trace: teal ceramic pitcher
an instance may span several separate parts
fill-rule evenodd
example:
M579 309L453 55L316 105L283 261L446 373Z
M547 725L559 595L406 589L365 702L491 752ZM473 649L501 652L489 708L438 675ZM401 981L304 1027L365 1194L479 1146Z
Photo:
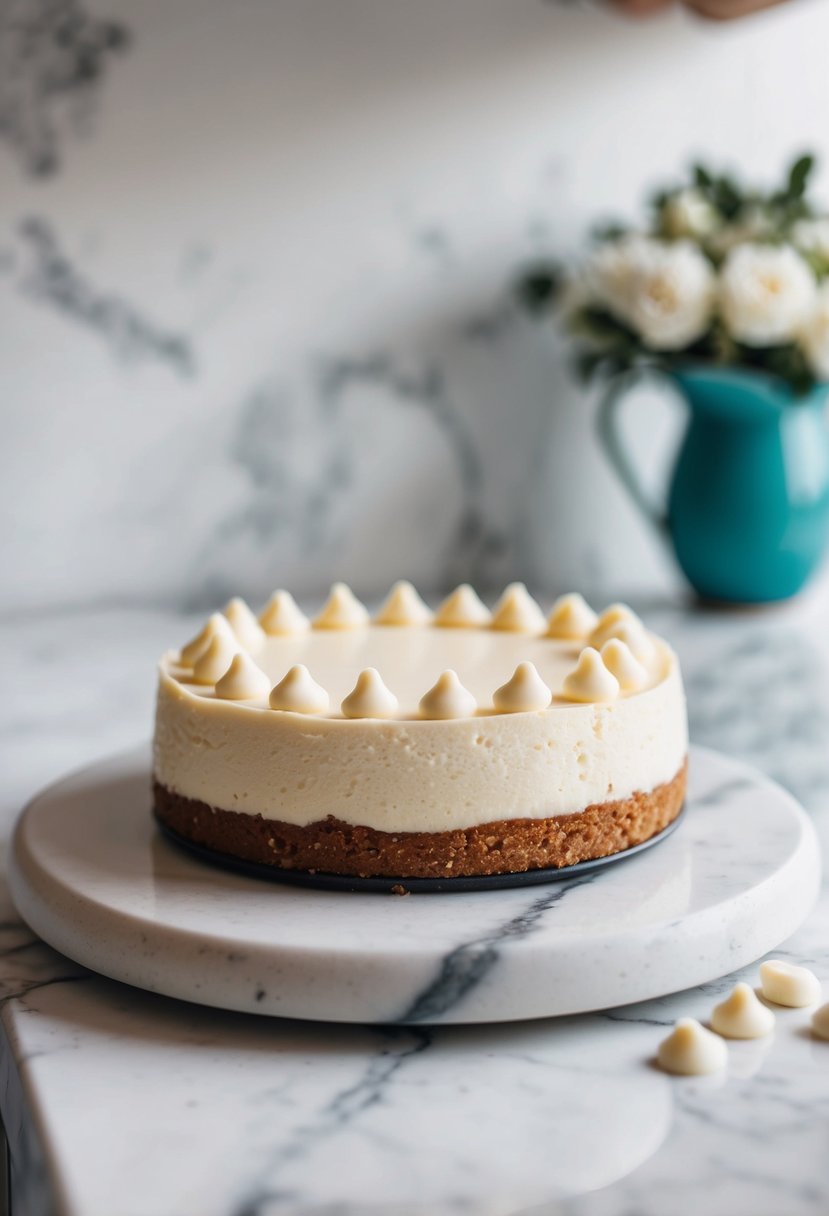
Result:
M688 419L670 485L667 510L663 515L649 504L619 431L618 405L642 374L631 371L610 384L599 413L599 432L605 451L635 503L655 526L669 536L681 568L696 591L704 598L739 603L760 603L784 599L796 594L821 562L829 537L829 428L826 405L829 386L820 386L804 397L796 397L782 380L751 370L689 366L668 375L687 405Z

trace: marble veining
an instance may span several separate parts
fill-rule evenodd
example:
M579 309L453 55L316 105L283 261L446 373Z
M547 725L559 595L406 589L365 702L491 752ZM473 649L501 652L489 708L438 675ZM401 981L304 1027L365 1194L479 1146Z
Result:
M13 1059L20 1085L3 1084L0 1103L16 1154L16 1187L25 1187L35 1216L112 1216L114 1196L121 1216L382 1216L666 1216L693 1216L713 1203L737 1216L822 1216L829 1204L825 1148L829 1111L825 1074L829 1051L808 1034L808 1011L780 1010L770 1044L734 1044L727 1077L673 1081L650 1066L665 1027L684 1014L704 1020L738 978L757 983L755 965L688 992L598 1014L502 1027L374 1028L321 1026L200 1009L94 977L39 944L16 922L4 895L0 901L0 1008L5 1066ZM1 711L14 752L5 764L0 811L6 834L17 807L46 781L146 734L153 706L152 660L172 636L189 637L198 621L167 614L112 611L14 620L0 627L8 694ZM821 627L827 598L816 596L759 623L666 610L648 617L677 646L689 677L691 719L706 738L706 710L717 715L716 746L785 773L788 748L801 746L786 729L766 731L766 754L752 753L737 689L744 678L754 700L751 713L774 720L786 654L799 674L803 712L825 713L829 647ZM759 695L750 665L734 668L735 688L706 684L698 697L694 673L739 647L752 629L795 638L811 649L812 665L800 663L800 645L779 647L769 686ZM815 913L775 956L802 962L829 980L829 904L825 895ZM811 752L809 798L819 832L826 839L826 803L820 796L824 758ZM736 707L733 715L717 711L723 701Z
M129 48L130 34L125 23L91 14L79 0L18 0L0 16L0 137L14 153L22 170L36 178L54 175L61 166L64 139L70 130L82 131L90 125L110 59Z
M530 905L477 940L465 942L448 953L441 962L439 972L434 980L403 1012L398 1020L405 1023L427 1022L438 1020L449 1010L461 1002L470 991L482 983L497 962L499 946L532 932L544 914L559 905L570 891L590 883L598 876L593 872L563 883L533 900Z
M88 274L75 265L62 246L53 225L41 216L30 215L23 218L16 227L16 243L9 255L9 269L15 268L14 287L21 295L46 307L51 308L99 338L114 358L127 361L155 360L165 365L178 376L190 378L196 371L196 357L191 339L186 335L166 330L119 294L97 287Z
M656 163L678 167L704 119L680 103L706 58L705 108L728 156L748 156L742 120L731 104L734 78L772 51L820 79L828 16L822 5L791 6L792 17L759 20L727 51L699 26L672 16L641 33L594 5L552 5L520 0L505 14L497 0L460 0L450 23L439 0L410 7L351 0L349 23L336 3L179 0L175 5L119 0L94 11L83 1L17 0L0 11L0 307L11 352L0 510L19 519L0 593L0 607L109 602L190 607L231 586L256 600L278 581L315 595L336 570L369 596L403 573L435 593L464 577L491 588L518 577L551 594L575 585L599 598L675 587L676 573L625 500L594 440L595 395L574 384L552 325L527 319L511 299L516 273L535 254L571 257L600 205L625 214ZM803 139L795 87L758 99L753 113L767 148ZM664 401L629 416L650 465L667 467L679 415ZM669 61L672 85L659 94L667 121L608 173L606 148L622 144L631 126L651 129L650 81L658 91ZM608 111L591 82L599 78L628 98L628 108ZM71 460L56 459L81 432L95 432L95 452L75 444ZM589 484L590 510L573 509ZM27 567L35 537L40 561Z
M321 403L324 413L337 414L347 394L368 389L386 394L400 406L423 410L436 424L453 457L461 504L455 535L449 539L451 548L437 576L438 585L451 585L461 581L480 582L483 575L488 582L491 577L491 559L504 547L504 537L485 519L483 498L484 482L482 464L471 427L453 405L441 369L428 366L412 373L396 365L387 353L380 352L360 358L325 356L319 362L318 383Z

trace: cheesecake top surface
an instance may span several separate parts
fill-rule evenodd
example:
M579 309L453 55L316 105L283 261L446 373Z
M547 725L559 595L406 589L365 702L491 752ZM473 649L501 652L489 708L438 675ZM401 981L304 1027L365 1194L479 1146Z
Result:
M276 592L257 618L242 600L233 600L188 644L163 656L162 669L189 697L252 709L310 714L335 719L436 719L572 709L574 705L624 700L648 692L668 677L676 661L669 647L644 629L637 616L624 605L612 605L599 617L577 596L560 597L547 616L519 583L510 585L491 614L469 587L458 588L433 615L408 584L397 584L373 619L347 588L337 584L318 618L310 622L286 592Z

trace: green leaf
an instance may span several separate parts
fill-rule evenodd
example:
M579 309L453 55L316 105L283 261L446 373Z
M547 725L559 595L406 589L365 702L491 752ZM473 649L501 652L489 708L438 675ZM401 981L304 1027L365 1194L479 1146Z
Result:
M531 313L536 315L545 311L553 304L562 287L564 277L560 268L549 265L539 265L529 269L520 276L515 286L516 296L521 305Z
M703 192L709 191L713 184L713 178L703 165L697 163L692 168L692 173L694 185Z
M786 194L789 200L794 201L800 199L804 196L809 179L815 164L815 157L809 153L802 156L793 163L789 172L788 183Z
M624 236L630 231L630 227L619 221L605 221L599 223L592 228L591 235L594 241L600 242L616 240Z

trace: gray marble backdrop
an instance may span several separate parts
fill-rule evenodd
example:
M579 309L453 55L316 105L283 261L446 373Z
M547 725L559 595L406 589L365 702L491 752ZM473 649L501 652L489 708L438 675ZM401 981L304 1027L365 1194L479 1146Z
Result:
M570 382L563 346L550 329L516 313L507 288L519 265L539 251L569 256L594 218L633 210L644 189L700 152L769 177L795 149L827 146L829 5L805 0L732 28L708 26L679 15L632 25L588 4L509 0L0 0L0 508L4 525L0 609L125 602L200 607L238 589L254 600L279 584L312 594L337 575L371 596L405 573L433 592L463 577L490 588L517 576L549 591L575 584L599 596L670 587L672 568L623 499L594 444L594 398ZM676 405L641 400L633 428L656 487L675 421Z

